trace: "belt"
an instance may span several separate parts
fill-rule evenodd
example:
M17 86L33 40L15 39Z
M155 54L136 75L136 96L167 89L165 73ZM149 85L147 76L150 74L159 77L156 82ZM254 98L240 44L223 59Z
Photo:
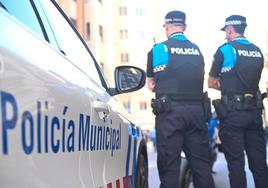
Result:
M221 97L223 101L229 101L238 102L242 102L246 100L255 100L255 95L254 95L250 93L246 93L244 94L240 94L228 95L224 95Z
M185 95L169 94L156 94L156 98L167 97L172 101L177 102L202 102L204 99L203 95Z
M224 105L226 105L227 110L246 110L256 108L256 99L254 95L250 94L245 94L243 95L223 95L221 99Z
M171 103L173 105L203 105L202 101L190 101L190 100L176 101L172 100Z

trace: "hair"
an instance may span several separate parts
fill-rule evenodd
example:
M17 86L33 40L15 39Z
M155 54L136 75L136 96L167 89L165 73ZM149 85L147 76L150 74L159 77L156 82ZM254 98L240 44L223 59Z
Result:
M239 34L244 35L245 30L246 26L247 25L233 25L234 31Z
M181 28L185 30L186 28L186 24L178 23L173 23L169 25L172 27L176 27L177 29L177 27Z

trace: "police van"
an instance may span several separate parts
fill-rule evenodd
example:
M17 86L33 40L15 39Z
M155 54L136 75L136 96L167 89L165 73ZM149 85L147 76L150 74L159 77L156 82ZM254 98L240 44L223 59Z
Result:
M143 87L145 82L145 72L137 67L127 66L120 66L115 69L115 88L110 87L106 81L98 64L87 46L66 16L54 0L21 0L17 1L5 0L0 0L0 188L68 188L86 188L103 188L148 187L148 166L146 145L140 128L132 122L116 98L117 94L134 91Z

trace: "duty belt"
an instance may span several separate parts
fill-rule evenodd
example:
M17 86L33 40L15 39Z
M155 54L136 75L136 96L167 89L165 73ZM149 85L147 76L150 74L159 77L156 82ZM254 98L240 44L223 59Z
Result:
M240 94L228 95L224 95L221 97L222 101L226 104L229 102L239 102L250 101L254 101L256 98L254 94L248 93L244 93L246 94Z
M250 109L256 107L257 102L256 97L256 96L250 93L246 93L244 94L224 95L221 98L221 99L223 103L229 110L233 109L242 110Z
M245 94L242 95L240 94L228 95L224 95L222 96L222 100L227 101L225 100L230 101L235 101L240 102L244 100L246 98L250 99L254 99L256 97L252 94L248 94L249 93Z

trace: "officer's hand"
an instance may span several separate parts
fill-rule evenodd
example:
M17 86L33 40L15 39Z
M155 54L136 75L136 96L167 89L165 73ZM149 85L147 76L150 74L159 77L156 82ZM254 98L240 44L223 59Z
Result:
M209 77L208 80L208 86L209 88L220 89L220 79L218 76L217 78L213 77Z
M147 77L147 83L148 89L152 91L153 92L154 92L155 84L153 77Z

